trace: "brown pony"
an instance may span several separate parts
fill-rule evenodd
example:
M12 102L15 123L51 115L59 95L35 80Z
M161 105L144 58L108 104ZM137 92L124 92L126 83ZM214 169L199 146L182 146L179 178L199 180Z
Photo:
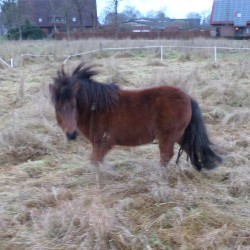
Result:
M81 63L70 76L62 69L58 71L53 84L49 85L50 94L55 108L56 118L59 125L66 134L68 139L74 140L80 131L92 144L93 149L92 156L92 162L97 163L102 162L105 155L114 145L133 146L149 143L156 138L159 142L161 164L166 165L170 160L174 154L174 144L179 142L180 146L177 162L183 151L184 150L190 158L193 166L198 170L204 168L209 169L213 168L222 161L213 148L213 145L209 139L207 133L202 117L201 111L196 101L179 89L172 86L162 86L136 90L122 90L115 84L105 84L98 82L93 79L96 73L91 66L85 66Z

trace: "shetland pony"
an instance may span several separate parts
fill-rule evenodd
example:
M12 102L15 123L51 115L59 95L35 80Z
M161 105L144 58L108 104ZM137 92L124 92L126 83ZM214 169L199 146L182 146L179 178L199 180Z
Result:
M92 78L97 74L92 67L81 64L70 74L66 73L63 68L57 72L57 76L54 79L54 83L49 85L49 89L54 107L57 122L64 132L69 140L75 140L79 132L85 136L92 144L92 162L96 164L102 162L106 154L114 145L129 146L135 146L149 143L156 139L159 143L161 165L166 165L174 155L174 147L175 143L179 143L180 147L177 159L178 161L183 151L185 151L189 157L193 166L199 171L203 168L207 169L211 169L215 167L221 162L221 158L216 152L208 136L206 128L203 120L201 111L196 101L179 89L172 86L161 86L135 90L127 90L121 89L115 84L108 84L100 83Z

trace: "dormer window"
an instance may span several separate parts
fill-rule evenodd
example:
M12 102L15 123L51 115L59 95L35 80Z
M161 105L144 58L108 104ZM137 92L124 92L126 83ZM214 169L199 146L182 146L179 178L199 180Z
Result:
M55 17L50 17L49 21L51 22L49 23L66 23L66 18L64 17L57 17L53 18Z
M240 12L236 12L236 17L241 18L242 17L242 13Z

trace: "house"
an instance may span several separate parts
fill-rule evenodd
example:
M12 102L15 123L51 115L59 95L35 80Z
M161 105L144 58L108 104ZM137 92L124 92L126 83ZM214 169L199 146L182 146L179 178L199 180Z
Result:
M250 0L214 0L213 5L211 16L210 23L214 28L216 37L229 37L250 37Z
M120 29L123 30L128 29L126 30L131 30L134 32L141 32L160 31L173 31L182 30L199 29L200 27L200 18L188 19L178 19L164 18L160 19L148 18L139 18L137 19L130 20L126 22L125 22L120 25Z
M28 7L30 12L29 17L30 21L36 26L44 30L45 33L49 34L53 34L54 32L67 31L81 31L92 28L96 28L97 24L97 13L96 0L20 0L25 2Z

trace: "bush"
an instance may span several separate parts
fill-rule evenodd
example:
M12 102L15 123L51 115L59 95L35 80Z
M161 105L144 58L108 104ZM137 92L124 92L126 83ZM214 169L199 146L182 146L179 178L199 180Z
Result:
M23 40L33 40L42 39L43 37L43 31L39 28L33 25L29 22L28 21L23 25L21 27L21 36ZM9 40L16 40L20 39L20 32L18 28L13 28L8 31L7 36Z

